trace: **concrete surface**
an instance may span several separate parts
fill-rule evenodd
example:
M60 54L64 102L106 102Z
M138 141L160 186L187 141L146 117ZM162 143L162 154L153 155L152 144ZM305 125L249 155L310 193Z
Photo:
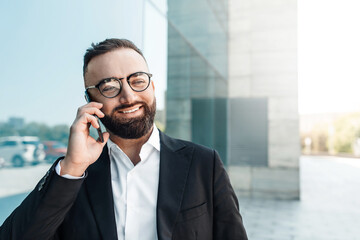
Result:
M360 191L358 190L360 185L360 159L356 159L329 157L313 157L308 156L300 158L301 201L289 201L243 198L239 199L242 216L250 240L344 240L356 240L360 239Z

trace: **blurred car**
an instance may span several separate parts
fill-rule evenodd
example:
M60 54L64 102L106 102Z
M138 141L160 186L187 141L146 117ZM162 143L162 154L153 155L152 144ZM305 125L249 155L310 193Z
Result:
M46 156L45 159L48 162L53 162L58 158L65 155L67 151L67 147L63 143L55 141L43 141L44 148Z
M7 166L21 167L25 165L35 165L43 161L45 158L44 146L40 142L38 137L30 136L11 136L7 137L0 137L0 155L5 161L4 165Z

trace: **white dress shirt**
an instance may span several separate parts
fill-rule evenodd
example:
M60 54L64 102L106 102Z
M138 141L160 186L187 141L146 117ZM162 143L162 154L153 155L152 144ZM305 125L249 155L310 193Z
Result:
M114 143L109 139L107 143L109 152L112 189L114 201L114 208L118 239L121 240L154 240L158 239L157 233L156 216L157 197L159 178L160 156L160 143L159 132L154 123L153 131L148 140L142 147L140 153L140 157L141 161L135 166L124 152ZM56 171L60 176L60 162L56 167ZM68 175L62 177L71 178L75 177Z
M142 147L140 153L140 157L141 161L135 166L124 152L114 143L110 139L108 143L110 162L112 186L115 210L115 216L118 236L119 240L154 240L158 239L157 235L156 214L157 198L159 178L160 150L159 130L154 126L153 131L149 139Z

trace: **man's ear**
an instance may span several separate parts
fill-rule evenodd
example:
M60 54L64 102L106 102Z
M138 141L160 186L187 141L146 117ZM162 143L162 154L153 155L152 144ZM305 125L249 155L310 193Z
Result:
M155 91L155 88L154 81L151 81L152 86L154 91Z

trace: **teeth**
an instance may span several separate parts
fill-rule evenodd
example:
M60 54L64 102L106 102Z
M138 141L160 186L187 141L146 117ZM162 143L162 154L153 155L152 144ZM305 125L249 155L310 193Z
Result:
M139 107L134 109L126 111L120 111L123 113L131 113L136 111L139 110Z

